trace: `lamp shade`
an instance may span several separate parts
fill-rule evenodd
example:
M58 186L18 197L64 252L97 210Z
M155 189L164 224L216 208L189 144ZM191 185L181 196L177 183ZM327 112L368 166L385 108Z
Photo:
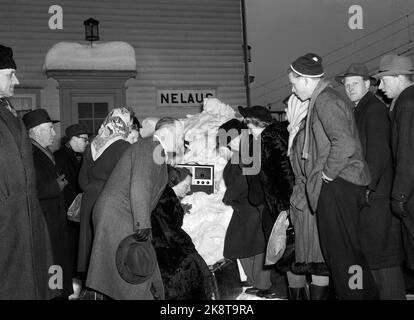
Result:
M99 40L99 21L96 20L92 18L90 18L84 21L85 31L85 40L88 41L95 41Z

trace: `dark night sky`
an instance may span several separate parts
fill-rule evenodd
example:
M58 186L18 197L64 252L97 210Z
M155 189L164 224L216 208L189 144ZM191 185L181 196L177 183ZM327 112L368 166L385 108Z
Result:
M326 75L329 77L346 69L351 62L364 62L388 50L407 42L410 36L407 29L402 31L397 31L406 28L407 23L411 23L411 36L414 41L414 0L246 0L246 10L248 34L248 41L252 48L252 61L250 65L250 73L256 77L252 87L252 102L264 104L275 101L289 92L288 88L276 89L287 84L286 70L292 61L299 56L309 52L314 52L323 56L333 50L348 44L361 37L366 37L324 58ZM353 30L349 28L348 22L352 15L348 11L352 5L360 5L362 9L363 30ZM375 30L411 12L408 20L404 18L377 32ZM379 58L367 62L369 69L373 71L378 65ZM269 81L279 76L280 78L270 82ZM363 49L367 44L371 47ZM403 47L400 51L407 48Z

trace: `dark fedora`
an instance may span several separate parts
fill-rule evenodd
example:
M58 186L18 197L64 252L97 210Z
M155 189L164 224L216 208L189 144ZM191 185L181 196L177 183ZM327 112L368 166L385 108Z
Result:
M375 79L369 75L368 70L368 69L365 64L361 63L352 63L344 73L335 77L335 80L341 84L344 84L344 79L345 77L354 76L360 76L364 78L362 79L368 80L372 83L370 84L374 84L376 83L376 79Z
M9 47L1 45L0 46L0 69L15 69L16 71L17 67L16 64L13 58L13 50Z
M144 282L150 278L153 274L156 266L156 253L150 240L141 242L135 239L134 235L130 235L121 241L116 252L116 264L119 274L123 280L131 284L139 284Z
M60 121L56 120L52 120L45 109L36 109L34 110L29 112L25 114L22 118L23 121L27 129L28 130L37 126L44 123L56 123Z
M71 125L65 129L65 136L69 139L73 137L74 136L78 136L82 134L88 134L87 128L82 124L75 124Z
M245 118L255 118L262 121L267 122L272 122L273 120L270 111L266 108L262 106L256 105L257 106L249 107L245 107L245 108L241 106L238 107L239 113Z

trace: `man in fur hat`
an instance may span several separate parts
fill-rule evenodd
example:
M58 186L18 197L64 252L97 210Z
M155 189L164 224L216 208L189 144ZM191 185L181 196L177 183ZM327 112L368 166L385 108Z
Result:
M313 53L309 53L296 59L290 66L288 71L293 93L302 101L310 100L305 128L305 137L302 157L305 161L306 192L311 210L316 213L321 249L326 262L331 271L332 278L336 293L339 299L378 299L378 291L365 256L360 245L359 224L359 217L361 208L364 203L365 190L371 181L369 171L364 159L351 104L337 92L331 88L330 83L323 79L324 74L321 57Z
M14 95L14 86L19 84L16 74L16 65L13 59L13 53L11 48L0 45L0 183L0 300L7 299L49 299L57 295L58 291L52 291L48 286L50 274L48 273L49 269L53 264L51 246L46 224L37 196L36 187L36 180L32 154L32 147L24 125L18 117L16 112L8 98Z

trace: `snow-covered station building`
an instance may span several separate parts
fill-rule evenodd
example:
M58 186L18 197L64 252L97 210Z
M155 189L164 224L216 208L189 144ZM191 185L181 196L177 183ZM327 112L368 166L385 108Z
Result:
M18 68L17 75L21 84L16 87L13 105L23 113L27 110L41 107L46 109L53 119L61 120L57 127L57 135L69 125L80 121L88 124L91 131L96 133L103 118L112 107L123 105L132 107L140 120L149 117L172 116L181 118L189 114L198 114L204 97L216 97L232 106L246 105L245 58L246 49L243 40L243 0L85 0L2 0L0 4L0 38L2 44L12 47ZM99 41L86 42L84 21L90 18L99 21Z
M249 99L246 33L244 18L244 0L87 0L0 0L0 43L13 48L20 84L15 89L15 95L11 98L14 106L21 114L37 108L45 108L53 120L61 120L56 126L58 138L67 126L80 122L87 124L92 134L96 133L109 110L118 106L132 107L140 121L168 116L172 116L183 120L190 151L184 157L182 164L195 163L214 167L214 174L210 174L208 184L215 190L209 193L196 192L184 198L183 202L192 204L191 214L185 216L183 227L191 236L198 251L210 266L223 258L224 237L233 209L221 202L225 189L221 173L227 161L215 151L217 129L224 122L237 116L237 105L247 105ZM99 41L86 42L87 29L83 23L91 18L98 22ZM55 148L61 139L55 139Z

